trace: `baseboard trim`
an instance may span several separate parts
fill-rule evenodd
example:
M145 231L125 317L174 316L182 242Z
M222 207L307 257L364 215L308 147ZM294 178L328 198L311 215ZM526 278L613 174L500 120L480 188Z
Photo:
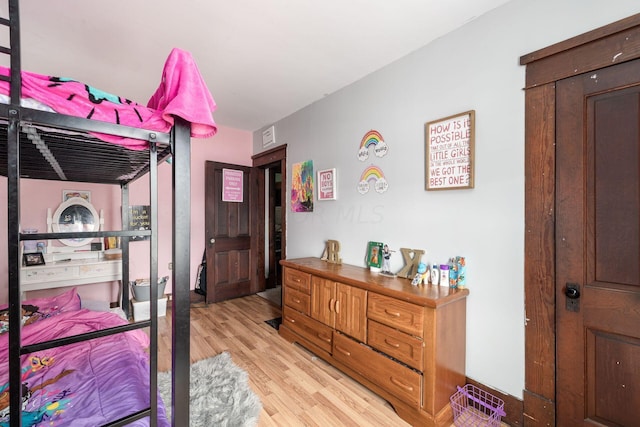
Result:
M466 383L471 384L496 396L503 400L505 403L504 411L505 409L506 416L502 417L502 422L514 427L519 426L517 427L523 426L523 407L524 409L523 401L511 395L509 395L494 389L467 377Z

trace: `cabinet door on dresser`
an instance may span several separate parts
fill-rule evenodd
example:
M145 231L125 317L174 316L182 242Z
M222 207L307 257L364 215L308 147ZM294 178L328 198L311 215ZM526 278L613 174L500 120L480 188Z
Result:
M363 289L357 288L337 282L336 285L336 300L335 309L336 313L335 328L336 329L362 342L366 342L367 321L366 317L367 299L367 291Z
M315 276L311 276L311 317L316 320L323 323L332 328L335 326L335 311L336 293L335 282L330 280Z
M328 326L353 337L364 343L366 339L366 321L367 291L341 283L315 276L311 276L311 317L316 320Z

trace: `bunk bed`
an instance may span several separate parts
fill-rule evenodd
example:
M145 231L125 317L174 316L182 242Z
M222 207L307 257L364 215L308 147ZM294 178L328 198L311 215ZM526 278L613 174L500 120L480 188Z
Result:
M170 157L173 177L172 213L173 222L172 275L172 380L171 425L189 425L189 348L190 220L190 172L190 137L209 137L217 130L211 114L216 107L195 66L186 68L191 56L177 49L169 55L158 90L152 96L147 107L107 94L73 80L39 75L21 70L19 0L8 0L9 17L0 17L0 24L9 27L10 47L0 47L0 52L10 55L10 69L0 69L0 174L7 177L8 240L8 331L0 337L0 359L8 359L8 382L0 391L0 402L8 397L8 407L0 411L0 425L39 425L28 418L41 416L45 425L168 425L157 392L157 286L150 286L150 320L129 323L110 313L97 314L79 309L74 299L70 298L68 309L60 310L60 301L22 301L20 281L21 246L24 241L34 240L121 237L123 300L127 302L129 239L141 235L150 236L150 283L158 283L158 187L157 183L158 165ZM20 180L25 178L113 184L121 189L122 218L123 230L112 230L26 234L20 231ZM84 345L93 348L93 354L105 355L108 347L131 347L130 354L149 376L141 381L147 389L143 405L133 402L128 410L120 406L107 418L90 418L92 407L86 407L83 414L61 407L66 401L64 382L73 376L67 371L82 370L81 364L97 361L71 361L76 367L57 362L74 358L63 354L73 348L76 353L86 353ZM149 174L150 231L128 230L129 183ZM125 365L123 373L111 372L112 383L99 386L103 394L112 388L121 393L120 383L138 374L139 368L132 374ZM40 412L32 410L27 402L53 383L53 390L46 390L51 398ZM25 321L23 311L33 307L43 316ZM38 377L54 364L55 378ZM29 378L39 378L37 387L29 387ZM195 108L189 101L194 94L200 97ZM148 343L141 328L149 328ZM138 350L148 346L148 353L142 356ZM127 403L126 394L114 399ZM90 393L90 386L76 394ZM89 100L78 99L85 91ZM185 84L189 93L183 97ZM106 350L96 353L97 346ZM110 357L123 358L122 353Z

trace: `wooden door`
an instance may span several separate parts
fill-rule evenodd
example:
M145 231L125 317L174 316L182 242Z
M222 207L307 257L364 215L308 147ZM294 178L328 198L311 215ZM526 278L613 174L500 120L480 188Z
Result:
M330 280L314 276L311 277L311 317L333 328L335 324L335 311L336 291L335 282Z
M362 289L353 287L342 283L337 283L336 294L335 312L336 312L335 328L340 331L362 342L366 342L366 299L367 291Z
M207 283L206 302L210 303L238 297L250 294L252 273L256 268L252 261L251 250L251 211L250 206L251 196L251 168L242 166L207 161L205 167L205 240L207 268ZM236 173L229 174L226 184L223 180L223 169L242 172L241 180L242 196L240 201L223 201L223 186L234 186L233 180Z
M626 426L638 425L640 402L640 59L557 82L556 133L556 215L556 283L557 359L556 420L558 426L607 425Z

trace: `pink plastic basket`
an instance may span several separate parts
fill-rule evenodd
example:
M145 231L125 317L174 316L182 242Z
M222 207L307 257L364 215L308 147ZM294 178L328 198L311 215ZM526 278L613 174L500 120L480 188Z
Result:
M451 396L450 400L454 418L454 425L459 427L466 426L491 426L499 427L501 423L501 417L506 415L504 411L504 401L497 397L470 384L468 384L463 387L457 387L458 391Z

